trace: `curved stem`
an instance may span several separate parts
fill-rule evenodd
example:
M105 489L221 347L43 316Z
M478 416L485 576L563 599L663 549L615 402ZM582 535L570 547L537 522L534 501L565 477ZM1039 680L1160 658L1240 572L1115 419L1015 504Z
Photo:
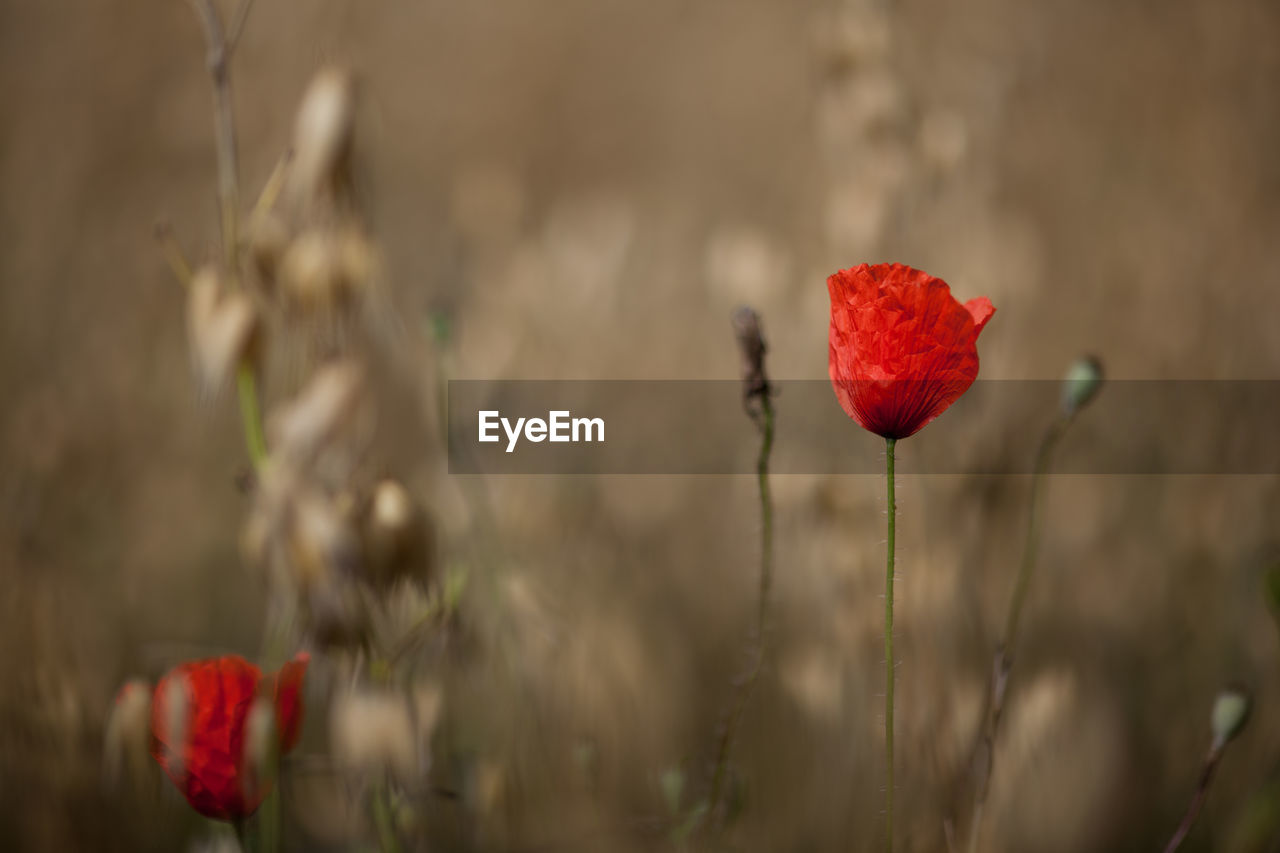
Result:
M1051 423L1041 438L1034 465L1028 508L1024 547L1009 606L1003 637L993 660L988 712L975 754L985 756L977 781L969 830L968 853L978 853L982 824L994 761L994 744L1003 713L1004 704L1023 607L1036 564L1040 526L1039 513L1044 480L1054 448L1071 420L1059 417Z
M895 665L893 651L893 617L896 517L895 474L895 451L896 439L886 438L887 517L887 549L884 635L886 677L885 712L886 765L885 832L885 850L891 853L893 846L894 745L894 707Z
M1165 849L1163 853L1175 853L1189 832L1197 817L1207 797L1209 786L1212 780L1213 774L1222 753L1221 747L1214 747L1209 753L1205 760L1197 787L1180 824Z
M1038 448L1033 474L1027 520L1027 530L1021 562L1009 608L1004 636L1003 645L1010 658L1016 641L1020 618L1031 577L1034 571L1039 535L1039 510L1044 476L1047 471L1052 451L1063 433L1066 422L1060 419L1054 421L1046 431Z
M761 555L756 622L751 647L751 669L741 685L733 708L721 734L717 748L710 794L707 803L709 813L714 814L723 790L731 747L742 716L763 667L765 648L765 632L769 595L772 584L773 562L773 510L768 476L770 456L774 438L774 409L769 393L760 394L762 439L757 464L757 474L762 523L761 536Z

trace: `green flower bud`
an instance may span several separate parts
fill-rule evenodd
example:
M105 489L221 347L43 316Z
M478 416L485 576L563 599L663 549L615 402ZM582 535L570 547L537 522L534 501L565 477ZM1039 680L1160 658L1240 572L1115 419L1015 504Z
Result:
M1063 414L1067 417L1071 417L1085 407L1097 394L1101 387L1104 377L1102 363L1094 356L1083 356L1073 363L1063 381L1061 402Z
M1220 748L1238 735L1247 722L1251 709L1251 699L1246 691L1237 687L1229 687L1221 690L1215 701L1211 716L1211 727L1213 734L1215 748Z

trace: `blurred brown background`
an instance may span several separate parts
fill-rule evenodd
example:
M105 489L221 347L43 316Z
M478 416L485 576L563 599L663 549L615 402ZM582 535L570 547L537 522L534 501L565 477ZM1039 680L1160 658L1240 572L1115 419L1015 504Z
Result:
M661 850L659 774L682 765L697 784L753 614L758 507L748 478L449 479L433 416L439 358L461 378L730 378L738 371L728 313L744 301L762 312L774 376L825 376L828 273L867 260L903 260L945 278L961 300L985 293L999 309L979 345L985 378L1056 378L1079 352L1094 351L1117 378L1276 378L1280 373L1280 255L1271 246L1280 224L1280 8L1267 0L1081 3L692 0L422 3L258 0L233 69L246 194L261 184L288 140L297 98L320 64L343 62L360 75L359 151L363 199L387 257L396 317L381 341L382 456L439 518L446 553L492 543L471 615L483 639L447 698L458 753L501 781L468 818L472 832L441 832L443 849ZM190 380L181 296L153 243L152 225L167 218L193 258L212 257L217 235L210 105L201 34L187 3L8 0L0 6L0 389L0 838L8 850L174 849L201 835L171 796L151 802L104 789L98 762L103 717L119 682L185 655L258 648L262 602L236 551L244 500L233 484L245 461L232 395L205 401ZM1048 484L1040 575L1030 597L988 818L991 850L1158 850L1180 818L1206 746L1208 706L1221 683L1238 678L1257 691L1254 722L1228 756L1188 849L1268 850L1242 827L1277 808L1253 801L1280 762L1280 643L1260 593L1260 575L1280 554L1275 477L1061 477ZM737 760L747 799L729 839L745 850L871 849L880 833L883 480L798 475L777 480L777 582L769 667L748 711ZM943 819L965 809L967 755L1021 543L1027 480L917 477L899 487L899 795L902 850L943 850ZM1182 430L1221 430L1230 412L1190 411L1149 441L1175 448ZM443 351L427 341L440 317L453 331ZM1016 435L1043 425L999 423L988 428ZM432 812L451 826L468 803ZM874 442L850 423L849 442Z

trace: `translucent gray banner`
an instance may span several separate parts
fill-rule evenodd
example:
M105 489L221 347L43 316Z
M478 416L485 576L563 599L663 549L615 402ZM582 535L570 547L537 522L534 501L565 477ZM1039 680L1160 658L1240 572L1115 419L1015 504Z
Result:
M611 475L617 474L726 475L755 473L760 438L758 428L745 411L740 381L545 381L450 381L448 390L449 470L454 474ZM1264 475L1280 473L1280 381L1109 381L1087 409L1079 413L1059 443L1051 470L1065 474L1201 474ZM980 380L941 416L917 434L898 443L898 473L1016 475L1031 473L1040 437L1059 414L1061 382ZM776 437L770 468L776 474L882 474L884 441L862 429L843 412L826 380L775 381Z

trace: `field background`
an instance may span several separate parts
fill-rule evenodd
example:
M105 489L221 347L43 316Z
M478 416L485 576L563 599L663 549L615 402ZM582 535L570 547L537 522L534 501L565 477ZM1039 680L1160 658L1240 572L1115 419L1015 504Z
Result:
M289 138L295 104L317 66L339 61L360 75L359 186L388 265L393 320L375 330L382 457L436 516L445 556L481 553L464 613L475 639L465 660L448 664L446 776L488 780L481 795L431 806L433 850L661 850L659 774L682 763L696 783L753 614L758 508L750 478L448 478L434 412L440 370L461 378L734 378L739 366L727 317L743 301L762 312L775 377L820 379L826 374L827 273L866 260L902 260L946 278L961 300L985 293L999 309L979 343L984 378L1055 379L1079 352L1098 353L1113 378L1280 378L1280 107L1280 7L1266 0L1079 3L982 0L964 4L731 0L388 2L258 0L233 69L246 193L262 183ZM210 103L201 34L186 3L5 0L0 8L0 842L7 850L176 849L205 832L170 792L136 796L104 787L98 759L104 718L118 683L188 656L259 648L262 594L236 550L245 501L233 483L245 464L233 398L204 399L190 377L181 295L154 245L152 225L166 217L194 258L213 257L217 236ZM990 849L1017 851L1144 851L1161 847L1186 806L1206 743L1208 706L1224 681L1241 680L1257 692L1254 722L1227 756L1188 850L1275 850L1246 838L1254 800L1280 764L1280 640L1260 592L1262 573L1280 557L1277 477L1096 477L1049 481L1040 575L1030 597L988 818ZM777 580L770 663L747 714L737 765L749 784L730 841L746 850L872 849L880 832L883 480L813 475L777 479ZM901 850L943 850L943 819L964 807L967 754L1021 544L1026 478L910 477L899 485L899 786ZM1184 435L1231 435L1229 411L1191 410L1148 437L1154 450L1173 453ZM1042 423L994 423L959 443L1041 429ZM315 713L303 751L324 751L323 711ZM444 346L431 341L442 317L452 332ZM311 830L339 845L340 825ZM850 423L849 442L874 442Z

